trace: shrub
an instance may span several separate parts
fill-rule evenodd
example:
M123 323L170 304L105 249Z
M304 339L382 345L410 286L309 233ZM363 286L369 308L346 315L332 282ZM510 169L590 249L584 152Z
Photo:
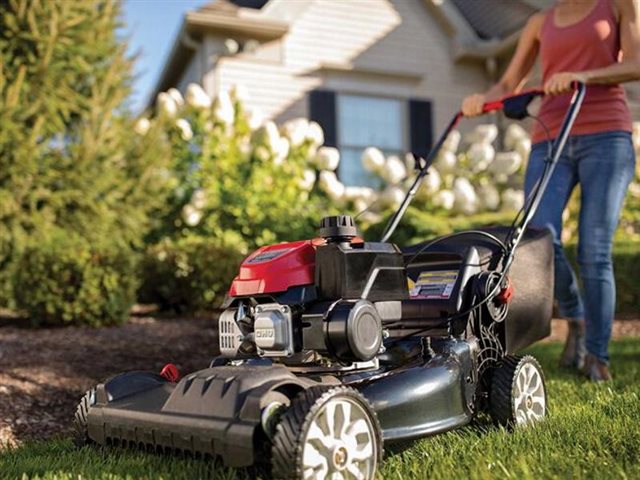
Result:
M416 243L454 232L487 226L510 225L515 217L515 212L499 212L479 214L468 216L445 216L441 214L421 210L410 206L403 219L391 239L392 242L402 246ZM365 238L370 241L376 241L380 239L391 213L383 221L372 226L364 231Z
M246 253L246 246L239 235L228 233L211 238L192 235L175 240L165 239L148 249L141 266L142 283L139 294L140 301L158 304L161 309L182 312L195 312L217 308L221 302Z
M26 247L16 266L14 281L15 300L18 308L28 313L33 324L81 324L96 326L122 323L127 319L130 308L134 302L137 285L136 275L135 256L127 246L107 241L91 244L77 233L56 229L42 238L33 239Z

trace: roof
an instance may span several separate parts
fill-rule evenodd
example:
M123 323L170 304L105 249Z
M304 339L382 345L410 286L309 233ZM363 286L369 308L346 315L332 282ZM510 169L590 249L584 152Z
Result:
M465 18L478 37L483 40L506 38L511 34L520 30L531 16L539 10L526 2L518 0L485 0L481 1L469 0L450 0Z
M260 9L269 1L267 0L228 0L232 3L239 7L245 8Z
M452 48L453 56L456 61L465 59L480 60L505 56L511 53L517 42L521 30L531 16L540 11L553 5L554 0L424 0L436 18L452 38Z

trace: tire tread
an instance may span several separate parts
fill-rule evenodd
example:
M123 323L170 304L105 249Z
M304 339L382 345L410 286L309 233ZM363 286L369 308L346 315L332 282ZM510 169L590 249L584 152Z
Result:
M357 398L369 412L378 442L378 463L382 457L382 439L380 425L373 409L367 400L355 389L344 386L333 386L331 387L312 387L301 392L292 399L290 407L282 416L273 439L272 454L272 478L277 479L297 479L302 478L301 456L302 452L302 437L309 423L314 417L315 412L319 409L332 397L339 395L345 395Z

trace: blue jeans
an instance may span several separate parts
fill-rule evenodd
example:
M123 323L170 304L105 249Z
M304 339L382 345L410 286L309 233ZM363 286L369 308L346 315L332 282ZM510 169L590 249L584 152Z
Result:
M586 328L585 337L587 351L602 360L608 361L608 349L615 309L616 293L612 262L612 247L614 233L617 227L626 192L635 172L635 155L630 133L621 130L594 134L573 136L569 138L531 225L550 228L554 236L555 262L555 295L561 316L571 319L584 319ZM578 259L584 295L581 296L576 276L564 253L561 242L562 214L573 190L579 183L581 190L581 203L579 219L579 233ZM547 152L547 141L533 145L525 178L525 192L529 194L542 174Z

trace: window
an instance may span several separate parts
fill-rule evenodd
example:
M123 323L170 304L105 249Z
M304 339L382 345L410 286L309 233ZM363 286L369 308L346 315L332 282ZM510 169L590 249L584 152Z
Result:
M361 161L361 156L364 149L371 146L376 147L383 151L386 156L394 154L402 156L406 150L405 120L406 116L405 107L406 103L400 100L356 95L345 95L339 94L337 104L337 130L341 159L338 171L339 178L345 185L374 186L379 185L379 178L363 169Z

